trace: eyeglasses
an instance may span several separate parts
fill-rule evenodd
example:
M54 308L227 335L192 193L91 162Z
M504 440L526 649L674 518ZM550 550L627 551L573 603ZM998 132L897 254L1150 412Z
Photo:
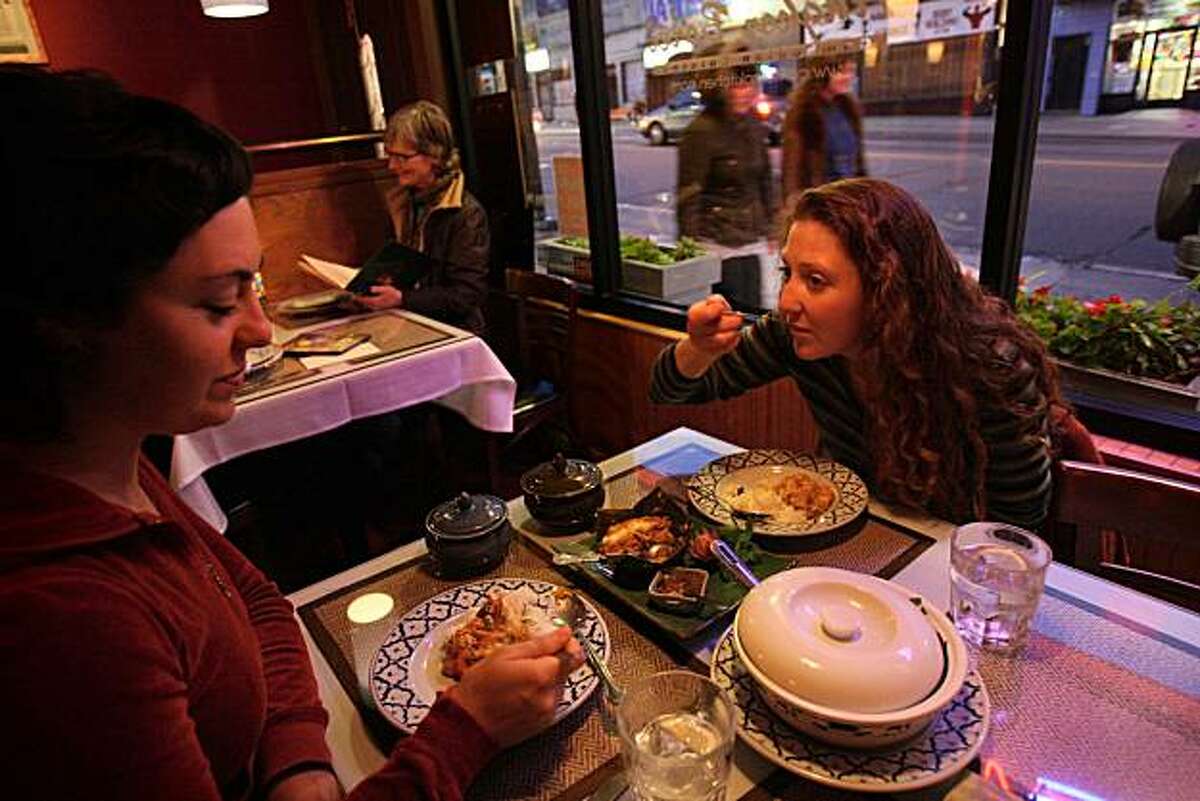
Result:
M394 159L405 162L424 154L416 151L408 153L405 153L397 151L387 150L386 153L389 159Z

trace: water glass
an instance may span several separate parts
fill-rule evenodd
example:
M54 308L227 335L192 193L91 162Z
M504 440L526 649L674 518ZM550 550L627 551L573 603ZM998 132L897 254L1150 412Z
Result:
M707 677L685 671L669 671L650 676L629 687L615 713L630 786L639 801L722 801L728 779L734 734L733 707L728 697Z
M966 641L983 649L1004 654L1015 654L1023 647L1043 589L1047 568L1052 558L1051 550L1043 540L1028 531L1006 524L979 522L958 527L953 534L951 545L951 614L958 630Z

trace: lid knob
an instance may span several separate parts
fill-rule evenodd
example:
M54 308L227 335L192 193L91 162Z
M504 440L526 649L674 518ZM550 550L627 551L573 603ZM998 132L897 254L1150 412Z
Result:
M851 642L861 637L862 627L861 615L851 607L835 606L827 606L820 611L820 623L822 631L831 638L840 642Z
M473 504L473 501L469 493L463 491L457 497L455 503L457 510L464 513L472 508Z
M565 475L568 467L566 459L562 453L558 451L553 458L552 463L555 470L560 476Z

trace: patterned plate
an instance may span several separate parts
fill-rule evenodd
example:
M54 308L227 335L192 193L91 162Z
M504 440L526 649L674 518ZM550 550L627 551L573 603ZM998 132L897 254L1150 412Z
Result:
M735 719L739 734L746 743L765 758L789 771L818 783L859 792L898 792L916 789L940 782L966 768L979 750L987 733L990 708L989 698L980 674L970 671L959 693L938 715L925 733L911 740L888 748L858 751L826 744L801 734L778 719L756 692L754 682L737 657L732 641L732 626L722 637L715 651L710 671L712 679L733 698Z
M813 535L837 529L857 519L868 507L868 491L860 477L848 468L827 458L785 450L751 450L732 454L715 460L706 465L688 481L689 497L698 510L711 519L726 526L738 526L742 519L736 517L726 499L731 489L743 482L749 483L797 472L809 474L832 485L835 495L832 505L817 517L783 521L768 517L750 521L755 534L781 536Z
M371 665L369 683L376 706L390 722L405 732L413 732L432 706L438 691L450 686L453 681L441 675L441 646L468 613L482 605L488 593L494 591L509 592L525 587L531 589L548 610L553 608L552 593L560 587L546 582L515 578L501 578L457 586L423 602L400 618L384 640ZM586 700L600 681L585 664L568 677L555 719L562 719ZM605 623L592 605L581 596L586 613L581 629L596 651L606 660L610 654L610 638Z

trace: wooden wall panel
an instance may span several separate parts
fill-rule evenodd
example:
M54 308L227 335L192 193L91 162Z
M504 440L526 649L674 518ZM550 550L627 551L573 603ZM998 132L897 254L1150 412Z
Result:
M660 350L683 334L610 316L583 312L576 337L576 367L571 414L573 430L584 444L602 454L617 453L681 425L687 426L747 447L767 447L815 450L818 438L817 428L807 404L791 381L783 381L752 391L739 398L693 406L653 404L647 397L651 367Z
M296 268L297 257L302 253L357 267L386 242L390 235L390 226L385 197L395 178L388 172L385 161L373 160L292 169L257 175L250 197L264 250L263 274L268 297L273 301L325 288L322 283Z

